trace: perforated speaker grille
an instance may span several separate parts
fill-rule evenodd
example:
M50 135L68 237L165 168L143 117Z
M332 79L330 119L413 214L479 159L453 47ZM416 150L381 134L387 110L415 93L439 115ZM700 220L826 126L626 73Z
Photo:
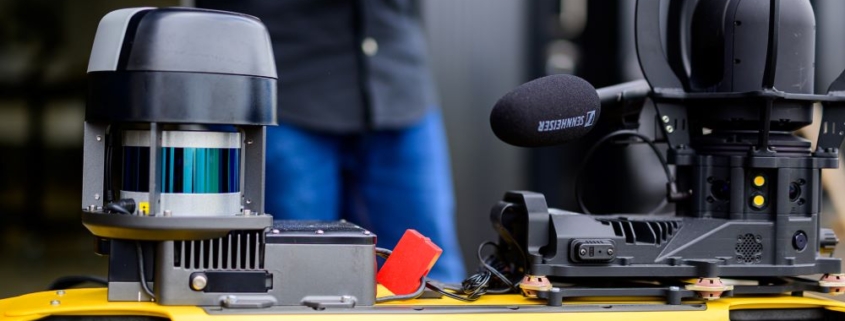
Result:
M763 249L762 238L760 235L756 235L749 233L737 236L737 243L735 248L737 261L740 263L748 263L746 264L760 263L762 259L762 253Z

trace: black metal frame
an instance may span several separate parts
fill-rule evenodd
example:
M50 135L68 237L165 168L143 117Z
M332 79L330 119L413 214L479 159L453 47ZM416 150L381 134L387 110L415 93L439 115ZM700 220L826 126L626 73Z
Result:
M699 295L696 291L685 289L683 283L675 281L661 285L644 285L640 286L633 284L626 287L615 286L611 287L598 287L593 284L577 284L573 286L563 286L557 287L550 291L541 291L537 293L538 298L547 300L547 306L561 306L563 298L586 297L659 297L664 299L668 305L680 305L684 299L697 299ZM803 296L804 292L831 293L831 288L820 286L817 281L791 277L789 278L776 278L760 280L758 285L734 285L732 290L726 291L720 295L724 297L730 297L746 295L781 295L789 292L792 296Z
M108 185L114 183L105 181L106 144L114 139L108 139L107 123L88 120L85 124L84 144L85 156L83 173L82 222L96 237L156 241L198 239L221 237L234 230L246 230L263 229L272 225L272 216L264 213L264 183L265 165L264 160L266 132L265 127L260 125L246 126L238 126L244 135L242 162L244 169L242 191L244 208L249 210L254 214L223 217L211 217L200 219L189 217L162 217L159 207L161 176L162 165L159 159L163 123L149 123L150 133L150 171L149 184L150 216L120 215L103 212L104 199L109 190Z

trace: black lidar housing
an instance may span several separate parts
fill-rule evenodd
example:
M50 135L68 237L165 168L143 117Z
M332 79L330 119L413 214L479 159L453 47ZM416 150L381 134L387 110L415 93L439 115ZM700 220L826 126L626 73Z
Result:
M92 55L89 71L88 104L86 110L86 121L147 122L193 124L260 125L276 125L277 76L271 43L265 28L259 19L248 15L219 11L188 8L149 8L136 13L129 19L117 53L116 64L111 65L94 61L104 55ZM119 24L105 26L105 18L99 28L116 28ZM100 49L95 41L94 53ZM98 65L109 65L98 69Z

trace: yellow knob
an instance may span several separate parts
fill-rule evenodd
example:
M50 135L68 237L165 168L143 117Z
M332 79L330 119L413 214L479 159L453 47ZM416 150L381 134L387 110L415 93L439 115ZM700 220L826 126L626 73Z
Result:
M754 206L759 208L764 206L765 202L765 200L764 196L760 195L755 195L752 200L752 203Z
M757 175L753 180L753 184L758 187L762 187L765 184L766 180L762 175Z

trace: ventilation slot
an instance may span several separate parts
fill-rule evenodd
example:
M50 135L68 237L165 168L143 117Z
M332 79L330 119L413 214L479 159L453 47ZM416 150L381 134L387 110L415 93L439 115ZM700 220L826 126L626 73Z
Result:
M657 244L657 240L656 235L649 222L632 222L632 226L635 232L635 238L638 243L644 243Z
M236 231L230 233L225 237L207 240L187 241L174 241L174 267L201 270L237 270L264 269L264 255L263 251L264 235L262 231Z
M672 238L680 227L680 221L632 221L625 219L602 219L602 224L609 225L613 228L615 236L624 237L626 242L630 244L640 243L660 245L665 243Z
M622 223L622 227L625 235L626 241L626 243L631 243L631 244L635 243L635 239L636 235L633 228L632 227L632 222L628 221L624 221L620 223Z

